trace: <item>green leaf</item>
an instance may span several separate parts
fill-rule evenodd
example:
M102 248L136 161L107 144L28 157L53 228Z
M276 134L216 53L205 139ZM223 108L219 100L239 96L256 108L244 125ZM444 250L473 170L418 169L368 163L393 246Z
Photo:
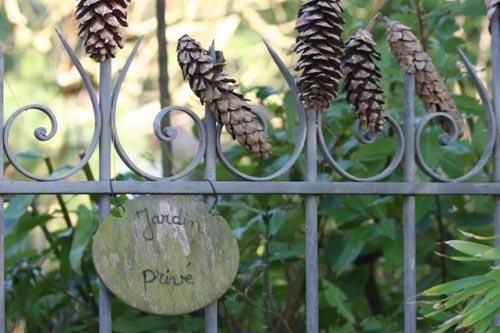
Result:
M492 261L492 259L486 258L473 257L455 256L443 256L445 257L452 260L459 262L485 262Z
M362 251L365 245L365 243L363 240L350 238L345 245L343 249L335 263L334 268L336 272L337 276L341 275L352 263L359 255Z
M304 244L300 242L296 242L289 244L282 243L274 241L269 244L269 251L272 253L269 259L271 261L280 261L291 258L302 257L304 254L305 249L304 248Z
M500 260L500 248L491 248L491 249L481 253L475 255L475 258L486 259L496 261L496 260Z
M497 299L495 302L492 302L484 306L479 307L475 307L473 311L468 315L467 315L462 324L466 327L469 327L486 318L490 316L492 317L500 311L500 300ZM491 321L494 318L490 318Z
M490 277L482 276L472 276L474 277L469 277L454 281L446 283L430 288L423 292L423 295L428 296L433 296L446 295L468 288L474 287L480 284L491 281Z
M390 156L394 153L396 147L396 143L393 139L387 138L377 140L374 144L361 145L358 150L354 153L352 157L356 160L364 162L380 160Z
M360 254L363 250L366 244L375 238L380 236L376 231L377 226L373 224L363 224L363 225L351 231L346 236L347 240L346 240L341 252L337 259L335 260L334 267L338 276L342 274L353 262Z
M38 226L43 225L54 218L50 215L46 214L36 215L34 216L28 213L22 216L19 221L14 230L18 236L23 236L27 234L32 230Z
M459 240L451 240L444 243L451 247L465 254L473 256L483 253L492 249L494 249L490 246L489 246L472 242Z
M458 108L462 111L476 115L481 115L484 113L484 109L481 105L479 101L475 98L469 96L463 95L454 95L453 98Z
M344 318L351 323L355 323L355 319L353 314L347 302L347 297L342 290L329 281L323 279L322 281L325 295L327 303L332 307L336 308L340 315Z
M381 220L377 227L377 232L381 235L386 237L392 240L395 240L396 236L396 225L395 220L391 219L385 219Z
M271 237L275 236L279 231L286 221L288 216L286 211L279 209L272 213L272 216L269 222L270 224L269 228L270 228L269 232Z
M487 333L487 332L490 327L490 326L492 323L488 321L482 321L476 325L475 328L475 333Z
M500 238L500 235L487 237L468 232L461 230L458 231L463 235L463 236L468 238L477 240L488 241Z
M80 206L78 209L78 222L75 228L74 238L73 239L69 256L70 263L72 268L77 274L82 275L81 263L85 250L93 235L97 229L98 223L97 219L93 211L84 206Z
M8 205L4 212L5 226L6 233L8 234L13 227L18 221L25 213L33 201L35 195L18 195L10 197Z
M491 281L479 285L475 287L468 288L464 290L449 297L447 301L444 304L446 309L450 309L460 303L468 300L468 299L476 294L483 294L491 288L495 287L498 283L495 281Z

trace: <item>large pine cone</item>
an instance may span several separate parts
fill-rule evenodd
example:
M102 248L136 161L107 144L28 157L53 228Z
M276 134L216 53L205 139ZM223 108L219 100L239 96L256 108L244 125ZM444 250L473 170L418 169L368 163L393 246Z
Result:
M301 74L297 82L300 92L300 96L306 107L318 112L322 112L326 110L337 95L340 80L342 76L341 69L341 59L343 52L343 42L341 37L344 21L342 17L343 11L340 0L304 0L298 14L296 28L298 35L294 50L299 56L296 68Z
M382 131L384 127L384 119L383 108L384 104L383 95L383 91L380 86L380 81L382 77L379 67L375 64L375 60L381 60L381 55L376 49L376 44L373 39L372 35L367 29L359 29L352 37L348 39L345 45L345 53L342 64L343 72L345 76L344 90L347 94L347 100L354 108L354 112L364 125L374 132Z
M266 160L271 154L272 147L268 142L263 126L252 112L250 106L243 96L235 92L237 86L235 81L227 76L223 71L224 59L222 52L217 52L215 65L207 51L202 48L199 43L187 35L185 35L179 39L177 50L178 54L178 61L184 76L188 81L193 92L199 97L202 104L206 104L209 110L214 113L217 122L224 124L227 130L238 143L250 151L256 156Z
M457 122L460 128L460 135L463 134L462 125L462 120L458 109L453 101L444 81L434 66L430 57L424 50L423 47L417 38L408 27L399 22L390 20L385 17L386 29L386 38L388 41L391 49L403 72L415 75L416 85L416 91L418 95L422 100L428 112L442 112L447 113L453 117ZM449 122L443 121L440 123L446 130L450 130Z
M127 21L127 8L132 0L80 0L76 10L75 15L80 24L78 34L84 41L86 53L95 60L99 62L115 57L117 48L123 48L124 44L124 35L123 28L128 26Z

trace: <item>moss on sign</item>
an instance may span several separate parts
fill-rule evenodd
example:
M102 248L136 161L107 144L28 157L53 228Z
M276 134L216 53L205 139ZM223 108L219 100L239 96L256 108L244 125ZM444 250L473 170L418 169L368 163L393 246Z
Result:
M210 213L208 206L194 197L178 196L144 196L126 203L121 217L110 216L103 223L94 237L93 250L93 259L98 274L110 291L129 305L146 312L165 315L175 315L187 313L200 309L221 297L231 285L237 273L239 262L239 252L237 242L227 222L220 216Z

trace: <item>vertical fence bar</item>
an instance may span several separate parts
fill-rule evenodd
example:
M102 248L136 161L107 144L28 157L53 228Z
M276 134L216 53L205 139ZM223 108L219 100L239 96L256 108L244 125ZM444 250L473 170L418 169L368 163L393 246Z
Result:
M318 196L312 195L307 195L305 199L306 239L306 291L307 333L319 333L318 293L319 284L318 281L318 221ZM317 181L317 139L318 115L315 111L308 110L307 115L307 129L306 152L306 170L305 181Z
M204 120L207 134L206 141L207 139L207 146L205 154L205 158L204 179L210 181L216 181L216 142L217 138L216 129L216 120L214 115L209 111L208 107L205 107L205 116ZM218 327L218 308L217 301L216 301L205 308L205 333L217 333ZM216 203L216 196L207 196L206 201L209 206L213 208ZM213 62L216 61L214 44L212 44L210 51Z
M492 49L493 89L493 104L496 117L497 135L497 139L494 154L494 182L500 182L500 103L500 22L498 12L492 18ZM496 196L495 199L494 226L495 235L500 235L500 196ZM500 239L495 239L495 247L500 247ZM495 325L500 326L500 316L497 316Z
M216 123L214 115L205 107L205 123L207 135L207 147L205 155L205 162L204 179L211 181L216 181L216 175ZM217 301L216 301L205 308L205 333L217 333L218 322L218 308ZM206 201L209 206L212 207L216 204L216 196L207 196Z
M112 143L111 128L111 106L112 84L112 71L111 60L106 60L100 64L100 84L99 88L100 98L100 105L102 121L102 131L100 136L99 149L99 179L102 181L111 181L111 147ZM99 288L99 333L111 333L112 327L110 296L108 291L102 281L100 281ZM101 223L109 216L111 209L110 195L101 195L99 199L99 218Z
M404 289L405 333L416 333L416 255L415 202L415 196L405 196L404 201ZM404 124L406 144L404 163L404 181L407 183L414 183L416 179L415 148L415 124L414 103L415 81L414 76L410 74L406 74L404 80Z
M5 269L4 264L5 260L4 245L4 200L3 195L0 195L0 333L5 333L6 328L5 297ZM2 50L0 48L0 126L2 130L0 134L0 147L1 151L0 156L0 181L4 181L4 152L3 137L4 115L4 59Z

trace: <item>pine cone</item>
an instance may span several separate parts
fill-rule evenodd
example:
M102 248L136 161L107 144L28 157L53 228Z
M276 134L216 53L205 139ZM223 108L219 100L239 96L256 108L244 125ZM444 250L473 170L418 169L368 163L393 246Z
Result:
M455 119L460 128L460 135L463 134L461 117L457 108L453 101L444 81L434 66L430 57L424 50L423 47L415 35L411 32L410 28L399 22L390 20L385 17L386 29L386 37L390 45L391 49L403 72L415 75L416 85L416 91L418 95L422 100L428 112L444 112L449 114ZM448 122L442 120L441 124L445 130L450 131L450 126Z
M127 21L127 8L132 0L79 0L75 14L76 18L79 22L78 36L84 40L86 53L97 62L101 62L110 58L115 58L117 47L123 48L124 44L123 40L124 36L123 28L128 26Z
M344 21L342 17L343 11L340 0L304 0L298 14L296 28L298 35L294 50L299 56L297 64L295 69L301 73L297 83L300 92L300 96L306 107L318 112L322 112L326 110L337 95L340 80L342 76L341 69L341 59L343 52L343 42L341 37Z
M344 90L347 94L347 100L354 108L355 113L364 125L374 132L382 131L384 127L383 101L383 92L380 86L380 81L382 77L379 67L375 64L375 60L381 60L381 55L376 49L376 44L371 33L365 29L360 29L345 43L345 54L343 58L342 67L345 77Z
M202 104L206 104L209 110L214 113L217 122L224 124L227 130L238 143L250 151L256 156L266 160L271 154L272 147L268 142L263 126L252 112L247 100L241 95L235 92L237 86L235 81L227 76L223 71L224 65L224 57L222 52L217 52L215 65L206 50L202 49L199 43L187 35L185 35L179 39L177 50L178 54L178 61L184 76L188 81L193 92L199 97Z

